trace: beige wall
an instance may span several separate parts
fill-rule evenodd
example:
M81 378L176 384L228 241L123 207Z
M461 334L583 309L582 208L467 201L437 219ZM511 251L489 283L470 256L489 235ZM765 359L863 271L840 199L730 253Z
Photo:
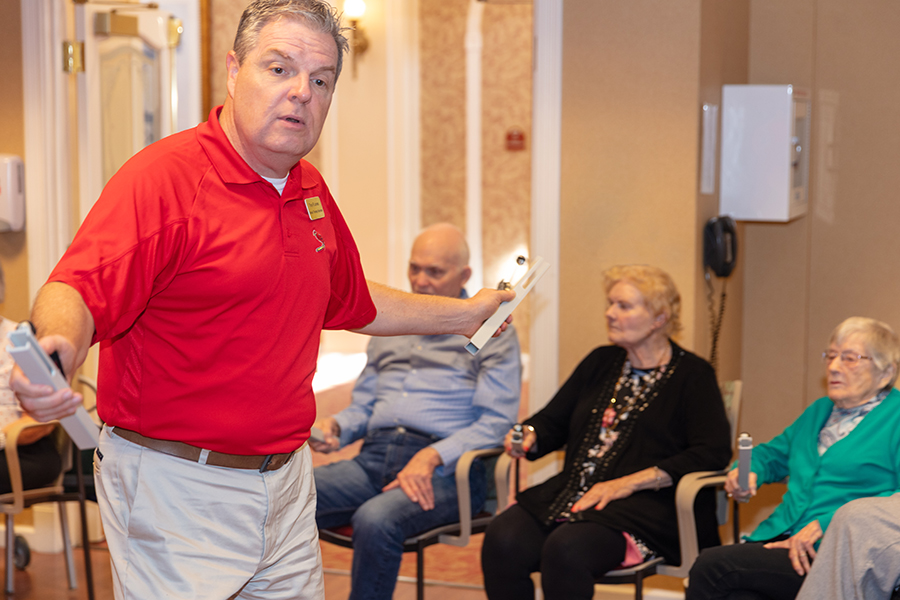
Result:
M746 76L747 2L639 0L625 3L614 0L566 0L564 11L560 313L560 378L564 379L591 348L606 341L604 320L605 298L600 275L603 268L622 263L651 263L671 273L682 294L684 331L679 342L703 355L709 351L709 321L701 262L701 232L703 223L717 212L715 196L698 196L700 114L703 101L718 103L721 83L742 81ZM740 352L741 270L732 276L727 318L719 348L722 378L737 378Z
M750 78L753 83L793 83L812 91L811 188L809 214L789 224L747 224L746 229L747 268L744 327L745 422L763 440L779 432L813 400L824 394L823 371L819 356L833 327L851 315L872 316L900 328L900 306L895 299L900 289L900 268L894 259L900 252L895 226L900 220L900 203L896 202L900 176L895 166L900 160L900 121L894 108L900 95L900 75L896 67L900 44L896 32L900 26L900 4L884 0L857 6L834 0L752 0Z
M900 329L900 305L896 300L900 284L900 246L894 227L900 222L900 203L896 202L900 178L895 165L900 161L900 121L894 108L900 95L900 75L895 64L900 48L896 32L900 26L900 4L879 0L858 5L834 0L751 0L750 82L761 84L795 84L812 92L812 121L809 214L788 224L748 223L745 228L746 278L742 370L744 381L743 426L762 442L779 433L815 399L824 395L823 368L819 357L831 330L844 318L855 315L876 317ZM774 505L783 489L774 489L751 510L750 521L757 522L762 504Z
M3 59L0 63L0 80L3 84L0 88L0 153L17 155L24 158L24 115L22 69L22 46L20 5L18 1L0 2L0 55ZM0 264L5 272L6 290L5 300L0 303L0 315L15 320L22 320L28 317L30 304L27 265L26 232L0 232ZM38 165L26 165L26 168L38 168Z
M387 113L387 48L384 0L368 2L363 24L370 43L367 52L359 58L357 78L352 75L352 55L347 55L329 118L336 119L338 156L336 170L325 175L337 183L337 200L358 245L366 275L375 281L387 282L388 260L388 183L387 142L388 132Z

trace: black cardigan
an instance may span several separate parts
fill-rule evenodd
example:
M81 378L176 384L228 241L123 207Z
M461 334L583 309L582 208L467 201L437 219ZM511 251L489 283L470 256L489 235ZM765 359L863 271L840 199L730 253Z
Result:
M680 563L675 501L675 489L681 477L689 472L723 469L731 457L730 430L714 371L705 360L681 348L672 342L673 364L678 359L674 372L640 417L631 436L609 467L607 480L619 478L656 465L672 477L673 486L656 491L646 490L637 492L626 498L614 501L601 511L590 510L579 513L584 518L635 535L672 564ZM602 412L610 398L598 398L601 388L618 377L626 356L625 350L616 346L603 346L595 349L584 359L546 407L524 422L534 427L537 437L537 450L526 457L533 460L568 445L573 448L583 442L592 409L596 407ZM573 468L574 452L567 452L563 471L548 481L519 493L517 498L520 505L542 522L549 516L548 508L563 489ZM698 496L695 509L701 548L719 544L714 491L708 488Z

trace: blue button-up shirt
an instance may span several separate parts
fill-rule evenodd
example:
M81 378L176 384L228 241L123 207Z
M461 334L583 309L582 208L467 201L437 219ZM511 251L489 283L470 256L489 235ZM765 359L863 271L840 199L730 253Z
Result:
M517 417L521 383L520 349L515 328L511 326L502 335L491 340L474 356L465 350L466 337L458 335L372 337L367 350L367 363L354 388L351 405L334 416L341 429L340 441L342 446L362 437L370 430L403 426L440 437L432 446L440 454L443 464L437 475L451 475L459 457L464 451L499 446Z

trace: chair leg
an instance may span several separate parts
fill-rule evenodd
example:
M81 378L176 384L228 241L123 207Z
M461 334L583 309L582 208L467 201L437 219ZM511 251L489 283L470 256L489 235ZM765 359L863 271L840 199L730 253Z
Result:
M417 600L424 600L424 554L425 546L420 542L417 548L417 575L416 590Z
M62 531L65 561L69 584L69 589L77 589L77 582L74 563L73 554L69 530L66 506L64 502L59 502L57 505L59 513Z
M13 594L14 590L14 577L13 573L15 537L14 530L14 516L11 514L6 514L6 579L5 592L9 595Z
M642 600L642 595L643 575L641 571L636 574L635 585L635 600Z
M73 447L74 452L78 487L79 502L84 558L86 577L86 585L89 600L95 600L94 592L93 577L91 559L89 535L86 513L86 498L83 469L80 452L77 447Z

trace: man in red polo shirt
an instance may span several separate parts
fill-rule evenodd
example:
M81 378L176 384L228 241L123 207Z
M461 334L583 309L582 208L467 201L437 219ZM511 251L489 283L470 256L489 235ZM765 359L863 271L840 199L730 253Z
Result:
M168 137L138 153L114 175L35 301L33 320L45 350L58 352L67 374L75 373L93 342L101 345L98 410L105 424L95 458L98 495L110 550L116 598L319 598L323 591L315 522L315 494L307 438L316 413L311 385L322 328L351 329L376 335L452 333L470 335L511 293L483 290L470 301L402 293L365 281L353 238L319 173L302 159L315 144L327 114L346 46L334 9L321 0L257 0L243 13L234 47L226 59L228 98L200 127ZM69 389L53 393L15 372L12 385L26 410L40 421L71 415L82 400Z

